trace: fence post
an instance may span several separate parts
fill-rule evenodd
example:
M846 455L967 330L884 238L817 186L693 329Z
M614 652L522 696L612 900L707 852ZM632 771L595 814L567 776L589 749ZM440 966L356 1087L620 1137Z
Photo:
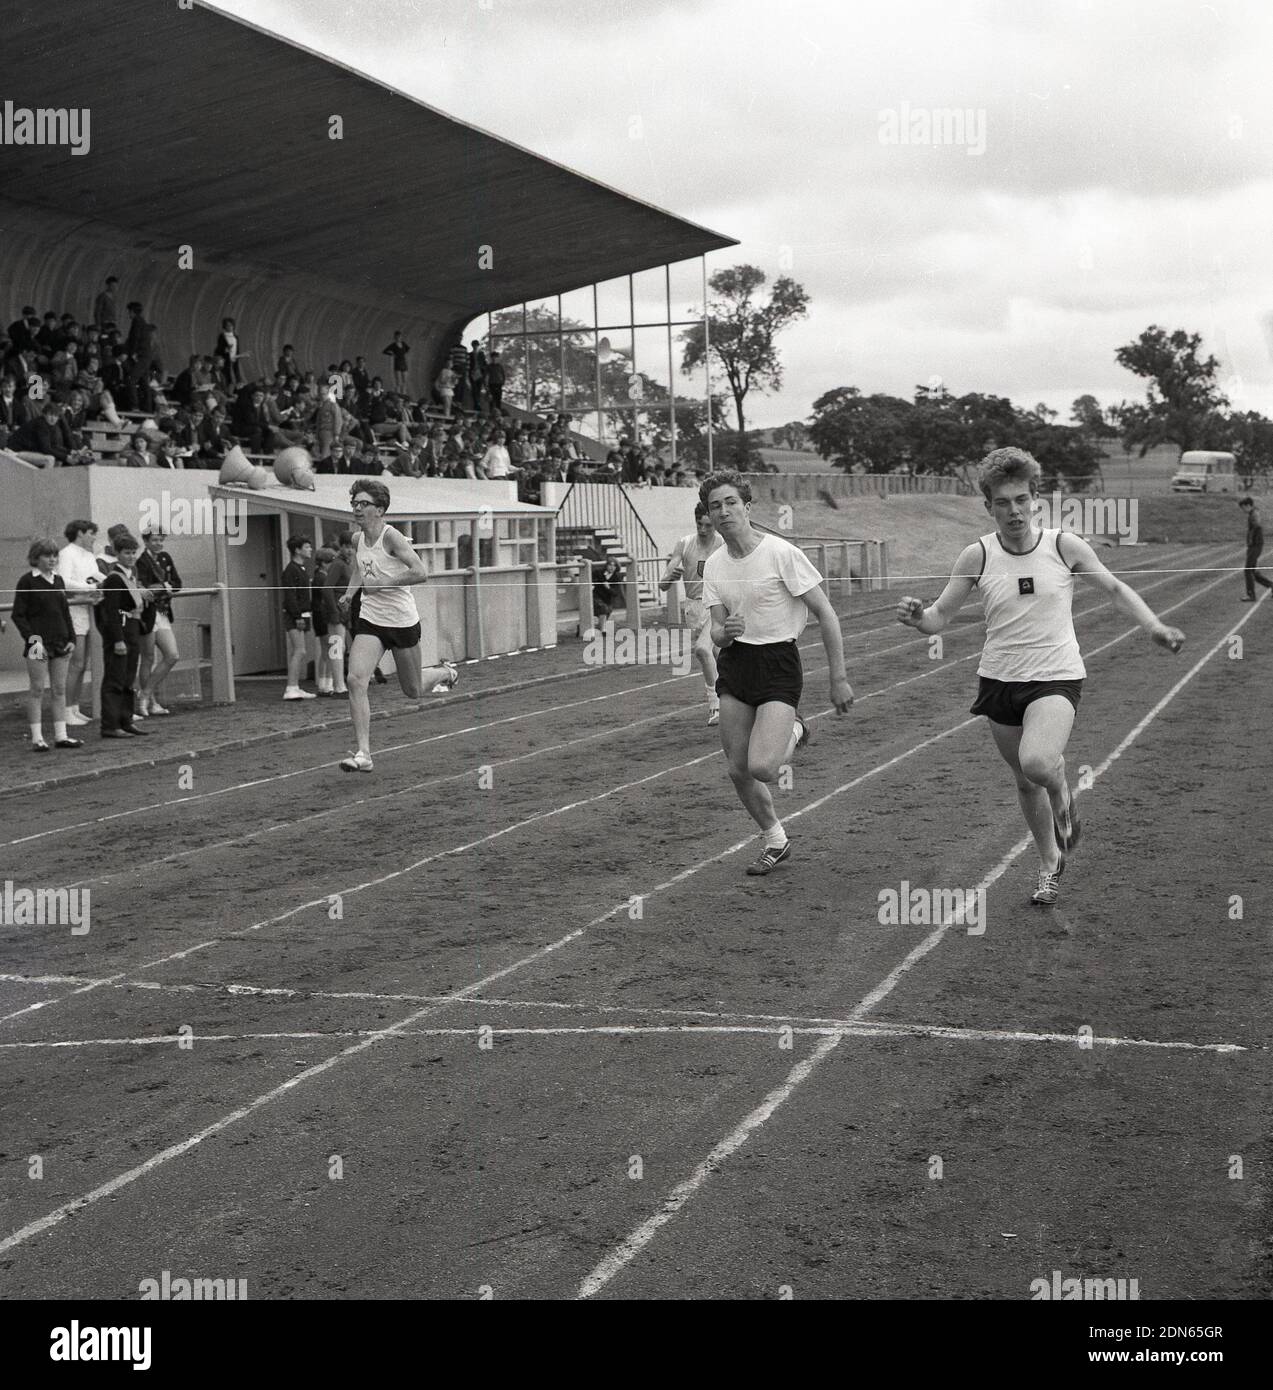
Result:
M579 561L579 569L576 580L579 616L579 627L578 634L581 638L593 625L591 563L585 558Z
M226 582L217 582L217 592L213 600L211 618L211 653L212 697L214 703L234 703L236 699L234 681L232 637L231 632L229 591Z
M675 628L681 626L680 608L679 581L674 581L666 592L666 621L669 628Z
M823 591L829 595L830 591L830 581L827 575L827 557L828 549L826 543L819 543L818 550L819 559L817 568L819 572L823 577Z
M888 540L879 540L879 587L884 590L888 589Z
M641 629L641 617L639 597L639 567L635 558L631 564L623 582L624 600L628 627L638 633Z
M852 585L849 542L845 541L841 543L841 559L842 593L846 598L852 595L851 583Z

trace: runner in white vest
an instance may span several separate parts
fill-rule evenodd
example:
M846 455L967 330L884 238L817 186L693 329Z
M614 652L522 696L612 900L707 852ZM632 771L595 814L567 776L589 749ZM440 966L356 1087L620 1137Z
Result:
M708 726L719 723L719 697L716 692L717 665L709 628L710 616L702 600L704 566L707 560L722 544L701 501L695 507L696 531L678 539L673 547L668 565L659 583L660 590L666 592L678 579L684 582L686 601L681 610L682 624L691 631L695 655L704 678L709 709Z
M383 521L390 504L389 490L376 479L359 479L351 488L351 503L358 529L348 589L338 601L352 636L347 682L357 749L340 763L341 770L371 772L369 683L385 650L392 652L403 693L414 700L429 691L448 692L458 680L458 667L450 661L422 670L420 659L421 626L410 586L427 582L428 571L406 537Z
M1021 808L1039 854L1040 869L1031 904L1044 906L1056 903L1067 854L1079 842L1081 825L1066 778L1064 757L1086 674L1072 623L1073 576L1079 573L1108 595L1116 609L1142 626L1156 643L1176 653L1184 642L1184 633L1163 623L1138 594L1104 567L1088 543L1072 532L1039 528L1035 518L1041 467L1031 455L1018 448L998 448L985 457L977 481L996 529L964 548L939 599L926 609L921 600L906 595L897 605L898 620L928 635L944 630L975 586L981 592L986 616L986 637L979 669L980 688L970 713L987 716L997 748L1014 773Z

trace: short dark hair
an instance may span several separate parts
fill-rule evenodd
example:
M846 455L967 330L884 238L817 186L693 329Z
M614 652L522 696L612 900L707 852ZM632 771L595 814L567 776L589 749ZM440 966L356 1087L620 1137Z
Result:
M696 522L709 515L708 509L705 503L701 500L695 505L694 514Z
M335 538L337 547L342 548L346 546L352 546L354 543L353 533L347 529L343 529L337 533Z
M286 543L290 555L293 555L307 544L312 544L312 538L307 536L297 535L288 536Z
M55 557L59 554L59 548L54 540L47 538L42 538L34 541L29 547L27 561L29 567L34 568L39 558L45 555L51 555Z
M97 534L99 528L91 520L81 519L76 519L67 523L64 529L64 535L69 542L74 542L83 533Z
M358 479L350 489L350 498L351 502L361 493L365 493L377 507L384 511L388 510L390 503L390 494L388 488L382 483L374 479Z
M721 470L710 473L701 483L699 489L700 502L706 507L709 503L712 491L724 486L731 486L736 489L742 502L751 504L752 496L750 486L736 470Z
M1241 507L1254 507L1254 499L1249 496L1241 498L1238 505Z

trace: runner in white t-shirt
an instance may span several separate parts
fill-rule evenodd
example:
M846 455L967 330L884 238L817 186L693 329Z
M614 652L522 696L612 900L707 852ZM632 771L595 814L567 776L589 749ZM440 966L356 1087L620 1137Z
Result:
M719 647L717 691L720 696L720 730L730 776L741 801L762 831L762 852L746 872L764 876L790 855L790 844L775 810L768 784L778 780L780 769L811 738L811 724L796 713L804 679L796 641L811 614L818 620L830 670L830 695L833 708L842 715L853 703L853 693L846 676L839 619L820 586L821 576L802 551L783 539L756 531L750 524L751 488L735 471L711 474L700 486L700 498L724 544L704 564L703 602L710 608L712 641Z
M428 581L428 570L406 537L383 521L391 501L388 489L376 479L358 479L349 492L356 522L355 551L348 587L337 603L352 633L347 683L357 749L340 763L341 770L371 772L369 683L386 649L392 652L403 694L416 700L427 692L448 692L459 679L458 666L446 661L422 671L420 657L421 628L415 602L407 587Z
M704 566L707 560L722 544L712 524L705 505L700 501L695 508L696 531L678 539L673 547L668 565L659 583L660 590L665 592L680 579L684 582L686 600L681 611L683 623L691 632L694 653L704 677L709 708L708 726L719 723L719 697L716 692L717 666L710 631L710 616L702 600Z
M1184 641L1184 633L1163 623L1137 593L1107 570L1083 538L1068 531L1039 528L1034 522L1041 469L1034 457L1019 448L1000 448L989 453L980 465L977 481L996 529L963 549L940 597L929 607L909 595L898 602L897 619L927 635L943 631L975 586L981 591L986 617L986 638L979 669L979 692L970 712L988 717L997 749L1013 771L1022 812L1038 850L1041 866L1031 904L1045 906L1056 903L1067 853L1077 845L1082 829L1066 779L1064 756L1086 673L1072 624L1073 575L1082 575L1110 596L1116 610L1143 626L1155 642L1176 653Z

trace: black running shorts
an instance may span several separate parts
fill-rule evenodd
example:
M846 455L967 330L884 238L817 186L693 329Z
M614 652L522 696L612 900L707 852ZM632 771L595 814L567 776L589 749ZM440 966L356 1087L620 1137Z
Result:
M366 621L359 616L353 623L352 630L353 636L366 635L377 638L386 649L415 647L421 642L422 630L419 622L407 627L380 626Z
M792 640L769 644L750 644L736 640L720 650L717 659L718 678L716 684L717 695L728 695L752 707L772 702L782 702L798 709L803 683L802 666L796 642Z
M1025 709L1034 701L1048 695L1061 695L1068 699L1077 711L1084 679L1038 681L1032 682L1007 682L980 676L978 694L969 712L974 715L983 715L996 723L1011 726L1022 726Z

